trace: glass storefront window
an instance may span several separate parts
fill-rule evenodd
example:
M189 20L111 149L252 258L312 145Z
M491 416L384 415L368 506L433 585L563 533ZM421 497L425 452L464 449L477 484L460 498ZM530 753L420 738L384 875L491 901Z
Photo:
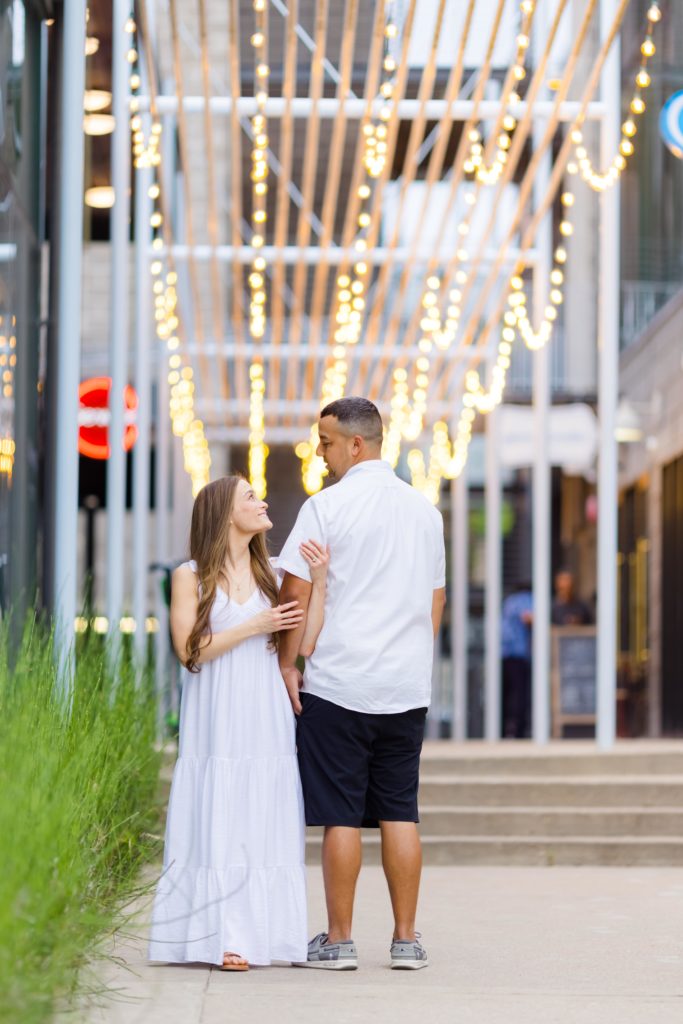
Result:
M639 122L634 155L622 177L621 216L622 319L621 326L621 341L623 348L635 341L661 307L683 287L683 250L680 243L683 230L683 162L670 153L660 135L659 124L660 111L668 98L683 87L680 55L683 50L683 3L671 2L662 5L663 16L654 35L657 51L650 64L651 85L644 94L647 106ZM638 45L650 0L638 0L628 7L622 35L622 94L628 98L641 57Z
M19 175L22 152L22 86L26 52L26 14L23 0L0 0L0 159L15 178Z
M22 0L0 0L0 613L13 604L21 608L33 603L36 595L38 534L38 384L37 373L40 323L39 195L40 155L40 66L41 32L38 12Z

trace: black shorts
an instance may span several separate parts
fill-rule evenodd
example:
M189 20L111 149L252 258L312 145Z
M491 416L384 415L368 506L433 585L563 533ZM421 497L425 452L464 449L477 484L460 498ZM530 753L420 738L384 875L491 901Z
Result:
M418 708L395 714L373 714L350 710L303 691L301 696L302 711L297 720L297 746L307 825L362 827L377 827L380 821L418 821L417 797L419 778L419 764L427 708Z

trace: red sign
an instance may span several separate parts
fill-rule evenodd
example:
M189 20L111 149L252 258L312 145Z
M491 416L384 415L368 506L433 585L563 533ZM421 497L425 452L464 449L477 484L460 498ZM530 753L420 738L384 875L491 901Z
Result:
M79 387L78 450L82 455L95 459L104 460L110 457L111 450L109 440L109 424L111 416L109 408L109 399L111 387L111 377L96 377L83 381ZM130 451L134 444L138 433L134 420L138 404L138 396L131 386L127 385L124 390L125 409L123 446L125 451Z

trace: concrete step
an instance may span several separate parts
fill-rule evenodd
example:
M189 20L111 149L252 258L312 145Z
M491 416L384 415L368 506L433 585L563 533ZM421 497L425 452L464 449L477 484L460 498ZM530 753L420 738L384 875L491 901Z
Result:
M657 807L661 808L683 806L683 776L659 776L655 779L648 776L570 776L559 778L478 776L460 780L450 775L433 775L429 773L422 776L420 787L420 806L425 809L433 806L482 807L496 807L503 809L514 807L562 807L566 808L609 807Z
M421 811L421 834L428 837L477 835L482 836L531 837L571 837L580 838L601 836L646 837L653 836L683 838L683 807L626 807L622 808L606 807L583 808L569 807L547 807L465 808L434 806Z
M602 866L643 867L666 866L683 867L683 840L669 837L632 838L600 836L585 838L482 836L464 836L422 837L424 863L431 865L524 866ZM363 834L363 862L369 864L381 863L380 837L375 834ZM321 837L308 835L306 845L306 860L308 864L320 864Z
M493 747L476 743L450 745L443 741L430 741L424 745L421 768L423 774L453 775L461 778L473 776L546 776L621 775L683 775L683 743L673 744L668 743L659 748L651 743L640 747L636 743L629 744L626 750L617 749L607 752L599 752L591 745L557 743L541 748L532 746L525 742L506 742Z

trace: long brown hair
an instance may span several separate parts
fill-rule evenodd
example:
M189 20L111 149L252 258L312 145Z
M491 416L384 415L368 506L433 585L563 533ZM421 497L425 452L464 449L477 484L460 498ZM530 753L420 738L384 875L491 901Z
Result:
M199 587L199 601L196 620L186 644L186 666L191 673L200 671L197 665L202 639L208 635L209 641L212 636L209 618L219 585L229 593L229 583L225 571L226 561L231 561L229 541L229 528L238 483L245 478L240 475L231 475L219 479L204 486L195 499L192 515L190 535L190 556L196 562ZM274 607L278 604L279 598L275 575L270 563L264 533L258 533L253 536L249 544L251 568L258 588ZM276 633L268 641L274 650L277 646L278 639Z

